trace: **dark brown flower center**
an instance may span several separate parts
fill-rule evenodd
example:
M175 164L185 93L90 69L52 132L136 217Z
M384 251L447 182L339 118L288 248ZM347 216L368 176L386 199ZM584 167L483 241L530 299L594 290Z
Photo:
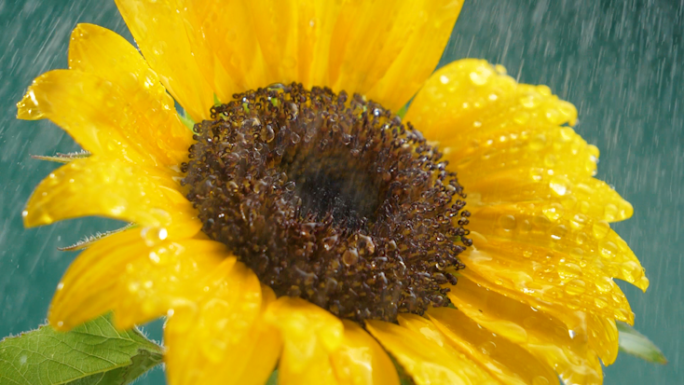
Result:
M190 147L190 161L182 166L187 175L183 181L189 188L188 198L194 203L204 224L203 230L210 238L222 242L279 296L285 295L301 297L341 317L358 320L373 319L395 321L398 313L408 312L421 314L430 306L446 306L449 302L443 284L457 282L452 272L464 267L457 257L471 243L463 226L468 223L463 191L454 173L448 171L436 147L428 145L420 133L377 104L358 95L349 98L344 91L338 95L325 88L305 89L299 84L277 85L236 95L232 102L212 108L212 121L203 121L195 126L197 142Z

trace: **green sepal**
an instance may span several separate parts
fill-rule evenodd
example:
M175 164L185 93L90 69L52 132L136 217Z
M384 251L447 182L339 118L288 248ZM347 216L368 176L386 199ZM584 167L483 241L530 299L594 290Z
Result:
M68 332L59 332L48 326L43 326L33 331L27 332L15 337L8 337L0 341L0 384L29 385L37 384L46 385L119 385L128 384L148 370L162 362L162 348L146 338L136 329L125 331L119 331L115 329L110 315L106 315L79 326Z
M87 248L97 241L111 235L125 231L134 228L138 226L137 224L130 223L125 226L121 228L113 230L100 233L100 231L94 235L89 236L84 239L80 240L74 244L64 247L58 247L57 249L60 251L77 251L82 250Z
M195 123L193 119L188 115L186 111L181 112L183 113L178 112L178 116L181 122L193 132L194 132L194 127Z
M40 155L31 155L31 158L39 160L50 161L58 163L64 164L68 163L73 160L86 158L92 155L88 152L83 150L79 152L68 153L64 154L62 153L58 153L52 156Z
M266 385L277 385L278 381L278 371L276 368L272 373L268 380L267 379Z
M402 121L406 114L408 109L408 105L404 105L399 111L397 111L396 115L402 119Z
M619 332L619 350L652 363L665 364L668 362L661 350L651 341L645 336L626 323L617 321L617 328Z

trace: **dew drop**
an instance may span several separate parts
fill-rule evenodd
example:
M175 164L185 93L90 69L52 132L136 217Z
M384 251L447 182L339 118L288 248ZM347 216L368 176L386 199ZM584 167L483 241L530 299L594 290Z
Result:
M130 281L127 287L130 293L136 293L140 288L140 283L136 281L132 281L131 283Z
M614 242L609 241L605 241L600 243L600 251L601 255L605 258L613 258L617 255L618 249Z
M618 209L616 205L609 203L611 204L607 204L604 208L604 220L608 221L609 222L615 221L618 213Z
M600 292L605 293L610 292L612 289L612 281L610 278L606 277L602 277L598 279L594 282L594 283L596 287Z
M577 264L571 263L566 263L560 265L558 269L558 275L564 280L576 278L582 274L582 270Z
M548 109L545 114L546 117L551 123L556 124L560 123L560 113L555 109Z
M594 223L592 227L592 231L594 238L599 239L606 237L610 230L610 227L608 223L604 221L599 221Z
M602 299L597 297L597 298L594 299L594 302L597 308L601 309L607 307L608 305L608 303Z
M275 134L273 128L269 125L264 125L261 130L259 134L262 139L266 142L268 143L272 142L275 137Z
M563 207L561 204L557 203L553 203L542 210L543 212L546 216L548 218L552 221L557 221L562 215L563 211Z
M532 168L530 171L530 175L531 179L537 182L541 181L543 178L544 174L543 169L537 168Z
M516 124L522 125L528 122L530 118L530 114L528 112L524 111L519 112L514 115L513 120Z
M530 141L529 145L529 149L534 151L538 151L542 149L546 146L546 139L545 135L541 134L536 136Z
M496 344L492 341L488 341L483 343L479 346L479 350L484 354L487 355L491 355L496 348Z
M345 265L350 266L356 263L358 259L358 253L355 248L350 248L343 253L342 257L342 261Z
M515 229L517 222L516 224L516 219L514 216L510 215L503 215L499 217L498 222L499 227L505 231L511 231Z
M537 107L540 103L540 99L535 95L534 94L530 94L520 98L520 102L523 107L530 109Z
M567 232L567 228L563 225L555 225L551 230L550 235L553 240L560 240Z
M146 227L141 230L141 236L145 242L147 246L151 247L166 239L168 236L168 231L164 228L150 227Z
M569 192L569 188L568 183L566 179L562 177L556 176L557 177L553 177L549 183L549 186L552 190L555 193L559 196L563 196L567 194Z
M570 295L578 295L583 294L586 290L586 285L584 281L577 279L566 284L565 288L565 292Z
M473 84L478 85L476 86L481 86L487 83L492 74L492 70L485 67L481 67L476 70L470 73L469 77Z
M577 212L570 222L570 224L574 229L578 230L583 228L588 219L586 215Z

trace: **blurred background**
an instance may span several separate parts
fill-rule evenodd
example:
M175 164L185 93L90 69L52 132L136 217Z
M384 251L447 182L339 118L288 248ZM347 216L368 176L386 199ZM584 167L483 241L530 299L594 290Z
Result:
M636 314L636 328L652 339L670 361L666 366L653 365L623 354L605 372L605 384L684 384L684 265L682 254L684 247L684 117L684 0L467 0L440 64L467 57L482 58L504 65L512 76L525 83L546 84L560 97L578 106L580 120L575 130L602 150L597 176L615 187L635 208L634 218L613 226L630 245L645 267L652 284L646 293L620 282ZM16 105L33 78L50 69L67 68L67 49L70 33L78 22L101 24L132 40L112 0L0 0L0 253L0 338L32 329L44 323L49 302L60 277L77 254L57 251L57 247L70 245L84 236L122 226L115 221L93 218L65 221L48 227L24 230L20 214L32 190L57 164L30 159L30 155L75 151L79 149L68 136L48 121L28 122L15 120ZM158 367L137 384L164 384L163 371ZM161 340L160 320L144 327L150 338Z

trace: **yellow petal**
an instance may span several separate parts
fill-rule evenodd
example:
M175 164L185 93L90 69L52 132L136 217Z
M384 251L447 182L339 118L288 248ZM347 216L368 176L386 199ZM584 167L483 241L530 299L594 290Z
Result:
M340 346L330 357L339 385L399 385L399 379L395 368L388 356L376 341L356 323L348 320L343 320L344 328L344 335Z
M535 86L524 84L517 84L515 80L505 74L505 69L500 66L492 66L484 60L464 59L452 63L436 71L428 80L415 98L406 116L406 120L412 122L428 139L440 141L449 146L470 146L474 136L478 137L490 135L518 124L528 126L534 126L550 124L557 126L564 123L575 124L578 113L572 104L558 99L546 86Z
M621 290L613 281L611 276L602 271L591 260L580 255L580 251L568 252L557 251L550 248L543 248L528 244L494 238L487 238L470 233L478 244L459 256L469 269L463 273L479 282L479 277L485 277L492 285L519 292L523 296L528 296L542 302L571 306L582 311L627 322L634 319L628 302Z
M570 128L559 126L564 123L575 124L578 111L569 103L558 99L547 87L518 84L499 66L493 67L483 60L466 59L453 63L439 70L431 77L412 103L406 118L430 140L438 141L459 179L467 188L470 200L482 205L531 201L567 202L573 200L581 205L582 213L610 222L626 219L632 215L633 207L606 184L591 177L595 174L599 151L595 146L589 145Z
M380 67L379 79L369 91L360 89L368 98L381 103L384 107L397 111L413 97L434 70L445 48L463 4L462 0L450 1L423 0L403 2L404 7L392 9L396 1L383 2L387 12L380 16L381 20L396 12L400 13L387 33L377 26L355 46L351 43L341 64L342 68L356 61L356 49L364 49L371 41L382 44L382 50L378 50L378 46L372 44L370 49L375 51L371 58L365 57L376 64L367 71L372 74ZM363 69L351 64L353 69L345 72L353 74L363 73ZM388 63L382 58L386 55L392 62L386 70L382 67ZM336 84L345 88L344 79L340 79Z
M594 175L596 171L596 163L598 159L596 147L588 144L569 127L560 127L549 124L533 125L510 125L504 131L500 131L481 137L474 135L469 146L462 147L450 146L447 157L453 165L453 170L458 173L459 181L466 186L482 181L482 174L491 177L502 177L507 176L512 179L520 179L538 182L553 176L562 175L574 180L584 180ZM447 138L442 144L449 143Z
M590 346L600 357L604 365L610 365L615 362L617 357L619 348L618 339L618 331L614 318L603 318L593 315L589 315L587 322L587 333L589 337L589 342Z
M590 265L602 271L606 276L620 278L644 290L648 287L648 281L645 277L644 270L640 263L625 241L620 238L605 221L595 220L589 215L582 213L581 209L572 206L582 206L572 201L565 204L541 202L511 205L502 205L470 209L472 214L469 229L482 235L486 239L505 239L521 244L523 248L527 244L550 250L556 250L568 256L565 261L576 264L581 268Z
M500 382L493 377L486 371L486 367L480 367L477 363L466 357L464 353L449 342L447 337L440 332L436 325L426 318L413 314L402 314L398 317L398 321L401 326L420 334L426 339L435 343L449 353L451 362L451 369L458 374L461 383L468 384L500 384ZM523 381L508 381L508 384L523 383Z
M447 308L430 308L428 312L428 316L447 342L455 349L462 352L466 357L482 366L503 384L558 384L557 376L551 368L542 363L525 350L516 344L483 328L459 311Z
M136 166L117 160L106 160L93 156L88 158L75 160L57 169L39 184L29 200L23 213L25 226L30 227L49 224L59 220L92 215L98 215L133 222L144 226L163 227L192 221L196 214L192 205L178 190L180 186L169 177L158 173L158 169Z
M469 268L461 272L463 276L482 287L502 294L513 300L525 303L554 316L564 323L568 329L580 331L587 336L590 345L606 365L612 364L617 356L618 338L614 318L633 324L634 316L624 295L618 286L607 276L581 287L570 275L565 278L559 277L574 272L577 268L564 266L561 271L545 268L547 264L551 265L558 257L547 251L537 254L524 253L521 258L529 259L533 268L542 269L543 278L537 277L530 279L530 274L524 268L516 272L502 266L496 273L482 268L491 257L478 251L468 251L464 260ZM584 295L580 299L581 290L594 291L594 285L599 289L596 298ZM496 259L507 259L506 255L498 252ZM535 249L528 245L522 245L527 252ZM582 272L588 272L589 268L585 267ZM554 259L546 259L547 254Z
M69 65L72 70L87 72L112 83L125 95L126 107L120 106L119 114L132 109L137 112L136 124L128 124L117 127L136 144L140 145L142 152L150 153L164 165L176 165L186 160L188 147L192 144L192 133L180 122L172 99L161 84L158 75L151 70L139 52L122 37L108 29L91 24L79 24L72 33L69 48Z
M219 100L226 102L231 100L233 94L268 85L269 81L265 75L264 62L258 42L256 34L251 32L253 26L248 7L249 2L237 1L222 1L182 0L182 9L188 8L187 15L190 19L191 28L186 28L189 34L195 34L194 39L204 41L214 55L213 77L210 83L214 84L214 89ZM205 67L201 69L205 74L213 69Z
M203 94L212 90L225 103L235 93L275 83L302 82L306 87L327 86L353 93L361 93L391 109L398 110L413 96L434 69L445 47L463 2L441 0L361 2L300 1L292 2L261 0L246 2L204 2L197 0L172 0L135 2L131 0L117 0L119 8L147 60L177 100L192 112L193 117L204 116L211 105Z
M258 0L246 2L252 23L252 31L258 40L260 49L263 54L266 83L277 83L302 82L306 87L327 85L327 72L328 56L331 49L330 37L335 24L340 7L340 3L325 1L293 1Z
M263 322L263 315L269 303L275 298L267 287L263 292L256 276L242 264L227 259L202 285L206 284L203 294L197 301L189 305L176 308L166 324L164 331L166 351L165 356L168 382L173 385L192 384L251 385L263 385L274 369L281 348L281 343L277 331L271 326Z
M576 179L562 175L550 175L544 167L527 169L524 173L516 172L506 173L484 177L472 181L467 187L472 205L495 205L503 203L538 202L556 203L567 206L567 211L574 210L584 215L608 222L613 222L629 218L633 212L632 206L604 182L593 178Z
M533 355L553 368L566 383L602 384L602 370L596 354L587 344L587 337L583 330L570 330L560 321L541 311L487 289L476 284L462 275L457 285L452 287L449 297L458 309L480 325L529 351Z
M24 97L18 104L18 118L30 120L48 118L69 133L85 150L100 156L123 160L137 164L155 166L161 165L164 159L157 158L154 153L147 151L149 146L141 143L135 128L146 124L143 111L145 106L132 106L129 101L130 96L116 85L93 74L79 71L65 70L53 70L36 78Z
M384 348L396 358L417 384L476 384L475 380L487 379L487 376L480 371L476 371L473 366L462 366L464 360L459 360L444 347L420 333L403 326L376 320L371 320L366 323L368 331L382 344ZM476 372L482 375L481 377L475 376Z
M154 237L148 232L156 230L135 228L102 239L80 254L68 269L59 285L52 302L48 318L51 325L66 330L107 312L114 311L115 325L122 330L166 314L169 309L192 303L203 290L197 282L214 270L226 256L225 246L217 242L186 239L163 239L158 231ZM186 232L186 237L193 234Z
M175 0L117 0L116 4L145 58L153 70L158 73L163 85L190 114L196 122L209 117L210 108L214 105L214 92L211 82L207 82L206 77L213 75L213 54L209 53L204 41L196 38L196 33L188 33L186 29L192 28L189 21L188 10Z
M283 341L283 351L279 366L279 384L338 384L329 355L340 347L343 340L344 328L342 323L338 318L321 308L298 298L281 297L270 306L265 316L266 321L275 327L280 331Z

